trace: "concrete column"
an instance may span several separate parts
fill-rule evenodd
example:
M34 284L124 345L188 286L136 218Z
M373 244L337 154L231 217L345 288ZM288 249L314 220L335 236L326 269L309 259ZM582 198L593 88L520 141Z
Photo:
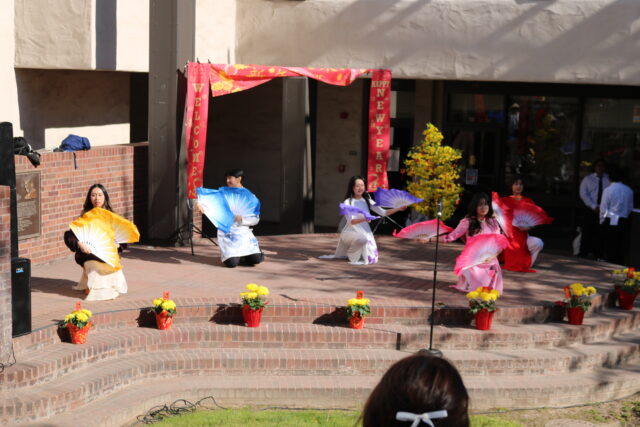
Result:
M186 204L185 150L181 140L182 119L186 86L182 72L186 62L193 59L195 48L195 0L150 0L149 89L149 177L148 186L149 214L148 239L160 243L174 243L178 237L178 229L188 223L189 212Z

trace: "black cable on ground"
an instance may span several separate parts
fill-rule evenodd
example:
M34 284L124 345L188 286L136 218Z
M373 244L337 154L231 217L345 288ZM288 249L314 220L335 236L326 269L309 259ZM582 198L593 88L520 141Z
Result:
M181 415L194 412L198 409L212 410L217 409L228 409L218 404L213 396L208 396L193 403L185 399L179 399L168 405L160 405L152 408L145 414L137 416L137 422L133 425L142 424L152 424L169 417ZM216 406L209 406L206 401L210 401Z

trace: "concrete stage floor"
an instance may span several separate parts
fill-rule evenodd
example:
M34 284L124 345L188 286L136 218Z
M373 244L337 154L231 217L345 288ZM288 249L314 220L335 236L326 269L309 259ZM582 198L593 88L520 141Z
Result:
M325 234L262 236L258 238L266 257L265 263L252 267L225 268L221 263L218 248L206 239L195 239L195 256L191 255L189 247L155 247L134 244L125 252L122 262L130 291L114 300L86 302L82 305L96 313L149 306L154 298L161 297L163 291L168 290L178 305L193 305L202 302L239 302L239 294L248 282L269 286L271 303L299 301L320 301L341 306L361 288L374 304L410 306L430 306L434 263L435 243L424 245L414 241L385 236L377 237L380 255L379 264L354 267L343 260L320 260L320 255L333 253L339 235ZM543 250L536 265L537 273L519 273L504 271L504 294L498 304L502 307L534 306L563 299L563 286L576 282L593 286L610 288L612 271L617 265L549 254ZM33 331L59 321L74 308L75 302L84 298L84 293L70 289L80 277L81 271L70 254L66 259L32 267L32 307ZM467 307L464 293L448 288L457 281L453 271L456 257L464 246L455 244L440 244L438 257L437 294L436 301L450 306Z

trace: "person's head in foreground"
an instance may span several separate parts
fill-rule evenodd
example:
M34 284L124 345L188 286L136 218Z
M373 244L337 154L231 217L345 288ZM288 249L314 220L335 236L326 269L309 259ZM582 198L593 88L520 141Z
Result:
M367 400L362 415L363 427L417 427L421 425L436 427L469 427L468 411L469 397L461 377L456 368L447 360L433 355L423 350L397 362L386 372Z

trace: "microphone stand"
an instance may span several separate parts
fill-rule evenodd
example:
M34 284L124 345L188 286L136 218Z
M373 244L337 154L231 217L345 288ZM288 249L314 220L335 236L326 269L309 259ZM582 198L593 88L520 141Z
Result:
M432 299L430 321L430 332L429 345L428 349L422 349L438 357L442 357L443 353L439 350L433 348L433 336L435 312L436 286L439 240L439 226L442 215L442 201L441 199L437 201L436 228L436 241L434 261L432 295Z

